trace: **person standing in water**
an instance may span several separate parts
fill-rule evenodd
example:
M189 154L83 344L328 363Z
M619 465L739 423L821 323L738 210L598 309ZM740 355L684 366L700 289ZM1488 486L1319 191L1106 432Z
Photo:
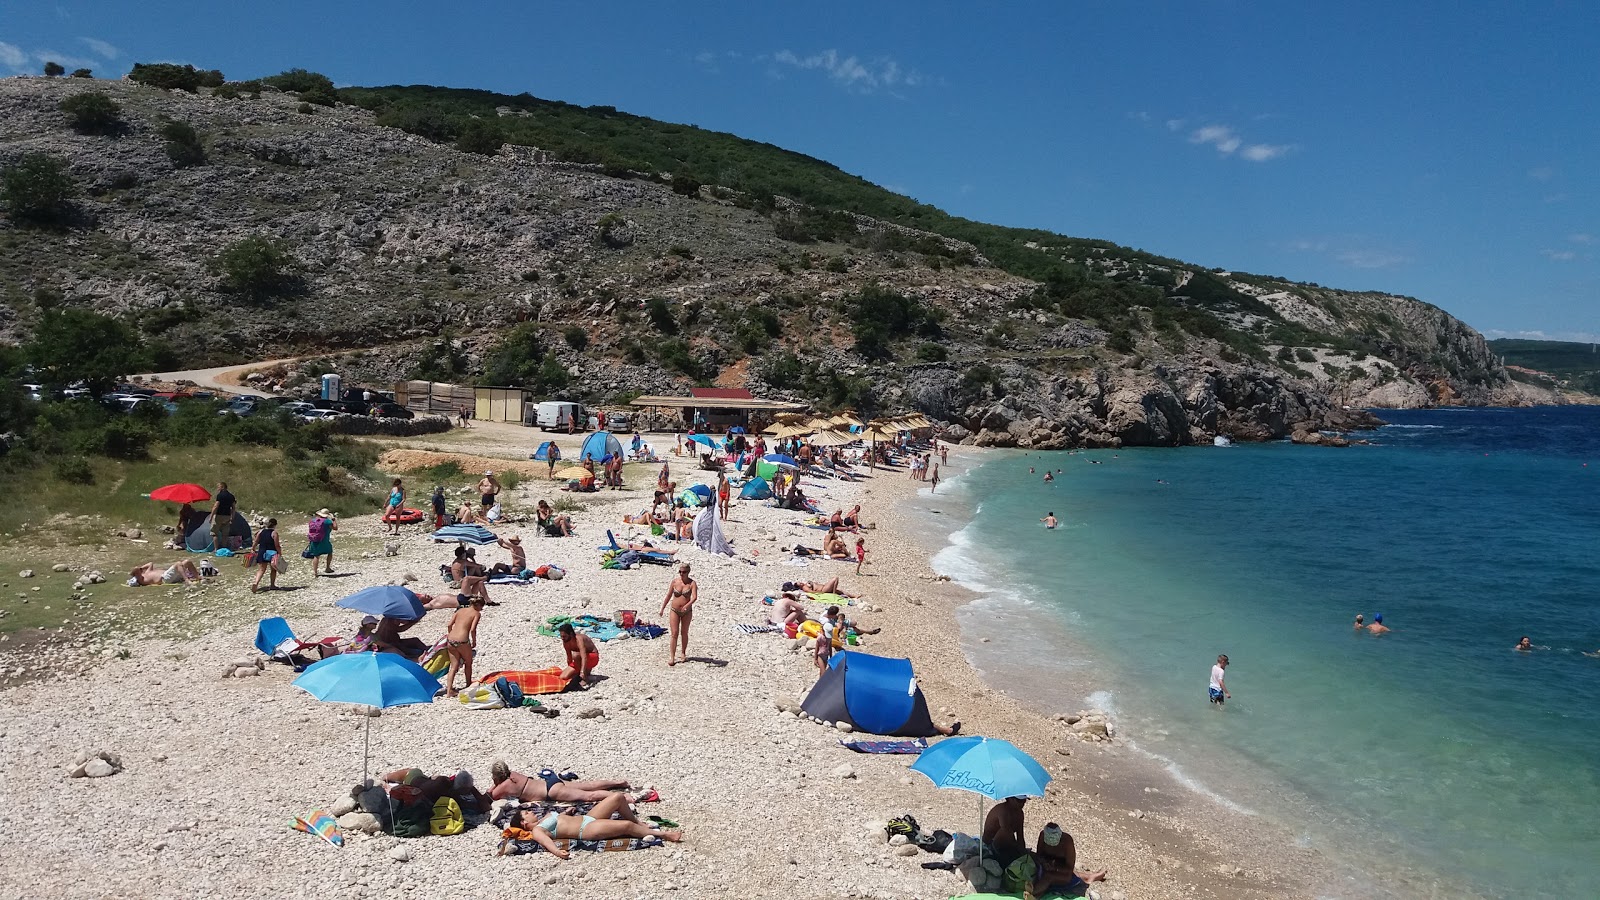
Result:
M1210 702L1219 706L1223 704L1226 699L1231 699L1231 694L1225 686L1225 670L1229 663L1229 657L1224 654L1219 656L1211 671L1209 686L1209 696Z
M1353 628L1358 631L1365 629L1364 614L1357 614L1355 618Z
M936 493L938 482L939 484L939 464L933 463L931 466L931 480L930 494Z
M1046 483L1050 483L1054 481L1054 476L1050 471L1046 471L1043 477L1043 481Z
M1043 518L1039 520L1045 524L1046 524L1047 529L1054 529L1058 526L1058 521L1054 515L1053 511L1051 511Z
M1380 613L1374 615L1372 623L1367 626L1368 633L1377 634L1381 634L1391 632L1390 628L1383 624L1383 615Z

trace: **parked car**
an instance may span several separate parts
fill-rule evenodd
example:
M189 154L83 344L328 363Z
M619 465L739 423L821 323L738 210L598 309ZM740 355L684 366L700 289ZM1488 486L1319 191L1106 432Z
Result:
M378 417L405 419L412 419L416 415L410 410L397 404L385 402L374 404L371 409L370 415Z
M309 402L299 401L288 401L281 404L280 408L294 415L302 415L317 408Z
M357 400L340 400L334 401L318 400L315 405L319 408L336 410L341 413L349 415L367 415L371 404Z
M576 426L584 421L584 414L582 405L574 402L546 401L537 405L534 425L545 431L559 430L568 431L570 422L575 426L572 430L577 430Z
M609 431L625 433L632 431L632 425L631 414L624 412L607 412L607 427Z
M325 421L342 417L347 415L341 411L330 409L319 409L313 408L300 414L300 418L307 422Z
M247 416L252 415L258 410L258 405L254 399L241 397L233 400L223 409L219 410L219 414L229 414L237 416Z

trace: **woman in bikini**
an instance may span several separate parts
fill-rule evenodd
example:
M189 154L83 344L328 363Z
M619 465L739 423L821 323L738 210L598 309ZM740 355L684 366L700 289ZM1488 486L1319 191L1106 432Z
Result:
M834 559L849 559L849 552L844 541L839 535L837 529L830 526L828 533L823 543L823 549L825 554Z
M565 781L556 773L547 769L534 776L512 771L503 761L497 761L490 767L494 787L489 795L494 800L508 799L526 802L547 802L590 803L602 801L619 792L627 792L631 787L630 781L622 780L593 780ZM629 798L635 802L645 802L655 798L655 790L646 784L645 789Z
M669 466L665 461L663 464L658 475L658 483L657 481L658 490L667 491L671 483L670 481Z
M682 830L664 830L640 823L629 804L627 795L613 794L603 800L597 802L587 815L570 815L551 811L542 815L532 810L523 810L517 821L520 827L530 832L532 838L558 859L570 859L570 853L555 841L573 839L602 841L619 838L638 838L657 837L669 842L681 842L683 838ZM611 819L613 814L621 815L620 819Z
M484 597L471 597L470 606L456 610L449 621L446 640L446 651L450 661L447 679L447 697L456 697L458 692L455 686L457 670L464 668L467 687L473 683L472 664L477 638L477 629L485 603Z
M670 604L672 613L669 623L669 666L675 666L679 661L687 662L687 645L694 604L698 598L698 584L690 575L690 563L681 563L678 574L669 586L669 590L662 604L661 614L665 615Z

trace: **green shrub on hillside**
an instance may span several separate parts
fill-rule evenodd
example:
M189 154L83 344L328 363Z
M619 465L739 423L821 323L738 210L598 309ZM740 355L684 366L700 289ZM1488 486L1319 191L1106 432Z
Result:
M191 65L179 65L167 63L157 63L153 64L135 63L127 76L132 81L158 88L182 90L195 94L201 86L218 87L225 82L219 70L197 70Z
M304 102L330 107L334 106L338 99L337 91L331 79L324 75L296 67L276 75L260 79L262 83L275 87L282 91L297 93Z
M62 65L54 61L46 61L43 67L43 74L47 77L58 77L64 74L66 70Z
M126 126L121 117L121 106L100 92L86 92L69 96L60 103L60 109L69 116L72 128L80 134L111 135L125 130Z
M566 327L562 332L565 342L573 349L581 352L587 348L589 341L588 333L582 326L574 324Z
M485 155L495 155L504 143L504 134L498 123L491 120L471 119L460 128L455 144L456 149L463 152Z
M922 362L942 362L948 358L948 351L943 345L935 343L924 343L917 348L917 359Z
M891 356L890 343L912 335L935 338L942 334L939 313L924 304L878 285L870 285L844 300L846 313L851 322L856 352L869 359L883 359Z
M657 347L658 360L663 367L675 371L692 378L698 378L702 376L701 368L693 356L687 343L682 338L672 338L661 342Z
M117 380L144 369L149 361L139 334L122 321L81 308L48 309L40 317L32 340L24 347L27 357L44 383L63 387L81 381L97 396L108 391Z
M226 247L214 262L214 268L220 272L228 289L257 299L287 291L295 286L298 263L285 242L260 235L241 239Z
M202 165L207 161L201 137L192 126L184 122L173 121L165 124L160 131L165 140L165 152L175 166L182 168Z
M79 189L63 161L43 153L26 153L0 171L0 204L14 221L38 224L61 224L70 219L74 212L72 201Z
M92 70L88 68L78 68L71 73L71 77L75 78L88 79L92 78Z
M646 311L649 319L658 332L667 335L676 335L679 330L678 324L667 301L659 297L653 297L646 303Z

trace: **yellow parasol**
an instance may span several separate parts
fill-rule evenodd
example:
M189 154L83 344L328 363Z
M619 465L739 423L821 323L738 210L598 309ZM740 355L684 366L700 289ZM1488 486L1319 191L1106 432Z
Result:
M856 435L857 439L876 442L885 441L893 441L898 437L897 432L885 427L877 422Z
M813 436L807 439L807 443L816 447L828 447L841 446L852 443L859 439L856 436L829 429L819 431Z
M814 430L816 430L806 425L790 423L776 426L772 429L768 429L767 433L778 439L783 439L808 434Z
M560 478L572 479L574 478L579 479L587 477L591 477L596 474L581 466L570 466L555 472L556 476Z

